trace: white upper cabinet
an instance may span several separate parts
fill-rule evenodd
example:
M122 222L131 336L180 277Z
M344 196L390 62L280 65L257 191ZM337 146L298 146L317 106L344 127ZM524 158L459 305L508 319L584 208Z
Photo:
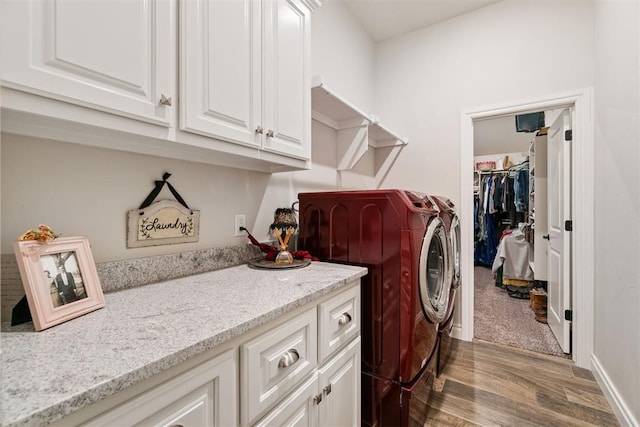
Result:
M302 158L310 158L311 143L310 46L310 19L308 10L300 1L290 0L271 0L264 2L265 10L263 21L265 38L264 43L263 81L264 105L264 120L265 138L262 146L267 150L283 153Z
M310 122L311 118L309 57L310 11L306 5L296 0L241 0L220 2L203 0L181 2L180 56L182 105L180 117L180 128L186 131L219 138L232 142L303 159L310 159Z
M317 0L17 0L0 2L0 79L2 95L2 131L11 133L152 155L267 172L276 172L307 169L310 165L311 141L310 46L310 12L321 5Z
M182 107L180 117L180 127L184 130L248 145L260 146L260 139L256 129L262 124L261 97L261 32L258 24L262 5L254 0L243 0L219 2L206 0L181 1L180 49Z
M13 1L3 2L0 36L3 55L0 75L4 86L78 105L164 126L170 126L172 121L167 103L176 101L172 89L175 77L174 52L171 48L174 13L169 1L136 0L120 1Z

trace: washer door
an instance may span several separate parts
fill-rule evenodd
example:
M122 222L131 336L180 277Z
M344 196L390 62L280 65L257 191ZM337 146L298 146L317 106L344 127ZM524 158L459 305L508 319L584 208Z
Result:
M424 313L429 321L436 323L443 321L446 315L451 284L452 272L449 251L449 243L443 221L438 216L430 222L423 240L420 256L419 277L419 292Z
M450 233L451 257L453 274L451 288L456 289L460 286L461 282L461 272L460 249L460 223L458 217L454 214L451 224Z

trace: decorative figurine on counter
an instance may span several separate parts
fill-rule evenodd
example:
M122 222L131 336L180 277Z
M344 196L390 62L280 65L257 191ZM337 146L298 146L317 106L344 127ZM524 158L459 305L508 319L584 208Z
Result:
M319 259L306 251L297 250L297 230L298 226L295 213L295 202L291 208L277 208L274 215L274 222L270 225L270 229L274 237L279 241L279 247L273 246L267 243L261 243L256 240L246 228L242 227L240 229L247 232L248 237L252 244L258 247L265 255L265 257L249 262L249 266L255 268L279 269L282 268L295 268L308 266L311 260L317 261Z
M291 208L277 208L274 214L274 220L270 227L270 229L276 237L280 240L277 233L278 231L280 236L284 236L288 233L288 229L292 229L291 236L286 240L292 244L284 244L291 247L294 251L297 250L297 245L298 225L296 217L296 211L294 208L295 202ZM282 241L280 241L281 245Z
M276 265L289 264L293 264L293 257L291 253L287 250L287 246L290 238L294 231L293 227L289 227L286 232L285 240L283 241L279 228L274 228L274 231L277 237L280 244L280 250L276 256L275 261Z

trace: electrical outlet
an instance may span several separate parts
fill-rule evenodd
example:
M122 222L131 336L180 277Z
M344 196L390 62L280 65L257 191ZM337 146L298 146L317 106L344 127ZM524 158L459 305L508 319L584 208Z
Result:
M239 229L242 227L246 227L246 215L244 214L237 214L235 215L234 228L234 235L237 236L246 236L246 233L243 231Z

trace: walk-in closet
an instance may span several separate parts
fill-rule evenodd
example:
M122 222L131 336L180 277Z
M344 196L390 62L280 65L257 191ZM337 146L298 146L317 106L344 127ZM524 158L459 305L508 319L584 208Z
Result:
M546 310L548 270L547 219L548 212L547 169L547 124L554 120L558 113L551 111L507 116L474 122L474 293L474 338L559 356L565 355L547 324Z

